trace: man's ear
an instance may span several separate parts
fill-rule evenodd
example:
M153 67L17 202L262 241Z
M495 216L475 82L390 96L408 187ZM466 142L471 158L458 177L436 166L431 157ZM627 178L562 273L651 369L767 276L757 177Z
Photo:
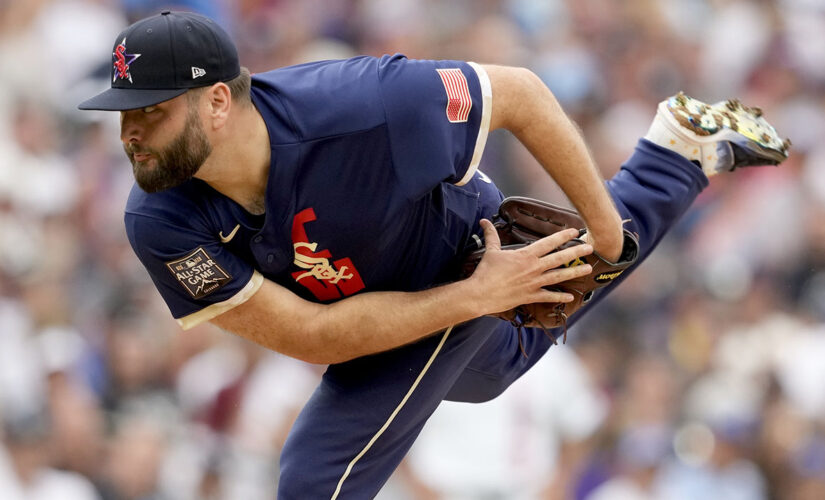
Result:
M228 86L222 82L218 82L211 86L207 91L209 117L211 121L213 129L218 129L223 127L227 121L232 105L231 92Z

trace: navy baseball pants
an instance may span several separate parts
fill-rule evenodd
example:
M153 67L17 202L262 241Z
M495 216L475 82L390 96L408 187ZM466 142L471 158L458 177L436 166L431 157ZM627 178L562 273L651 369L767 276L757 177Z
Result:
M410 345L390 351L331 366L295 423L282 453L279 499L365 499L374 497L404 457L426 421L442 400L481 402L494 398L531 367L553 343L542 331L528 329L522 337L527 358L520 353L516 328L507 322L484 316ZM654 249L663 236L689 207L708 182L700 168L678 155L641 139L633 154L607 185L622 217L630 220L626 227L639 235L641 253L639 263ZM589 310L629 273L625 274L600 292L572 318L571 324Z

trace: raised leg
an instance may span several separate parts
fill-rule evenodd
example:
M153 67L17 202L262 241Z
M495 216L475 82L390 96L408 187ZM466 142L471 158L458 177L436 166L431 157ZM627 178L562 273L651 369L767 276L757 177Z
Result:
M745 106L735 99L709 105L680 93L659 103L656 116L645 138L640 140L633 154L622 167L619 173L606 183L622 217L630 220L625 227L639 234L640 254L636 267L653 251L666 233L681 217L708 182L708 177L744 167L776 165L787 159L790 141L781 139L774 128L765 119L760 108ZM526 329L521 341L528 357L522 355L518 346L518 330L508 325L510 335L493 335L478 352L448 395L448 399L459 401L482 401L496 396L532 366L554 342L537 329ZM578 321L630 274L626 271L608 286L596 292L594 298L570 319L568 327ZM561 334L560 328L550 332L558 338Z

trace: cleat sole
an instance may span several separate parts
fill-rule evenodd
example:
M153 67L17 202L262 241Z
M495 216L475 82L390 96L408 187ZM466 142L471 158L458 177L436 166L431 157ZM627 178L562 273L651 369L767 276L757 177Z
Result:
M707 175L713 175L718 172L734 170L741 167L764 165L777 165L787 159L791 142L787 139L781 139L772 125L766 121L761 108L746 106L737 99L731 99L713 104L704 103L679 92L678 94L660 103L657 115L663 118L668 130L680 137L684 144L678 152L690 160L698 161Z

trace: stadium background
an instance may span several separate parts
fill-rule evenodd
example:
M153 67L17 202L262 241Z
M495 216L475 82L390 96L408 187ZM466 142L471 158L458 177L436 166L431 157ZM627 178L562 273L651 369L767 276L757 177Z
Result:
M0 497L7 499L273 499L278 451L292 419L322 370L266 352L207 325L181 334L128 246L122 226L122 211L132 174L117 141L117 114L76 112L77 102L106 86L112 37L128 23L167 7L195 10L216 18L236 38L243 63L254 72L308 60L400 52L418 58L452 58L530 67L542 78L581 127L604 175L610 177L645 132L657 102L681 89L708 102L732 96L763 108L782 135L793 138L792 157L780 168L755 169L717 178L656 253L594 316L572 330L569 345L556 349L502 399L483 406L444 405L381 496L386 498L769 499L825 499L825 139L825 0L269 0L160 2L131 0L0 0L0 429ZM559 192L511 136L493 134L481 167L509 194L523 194L565 203Z

